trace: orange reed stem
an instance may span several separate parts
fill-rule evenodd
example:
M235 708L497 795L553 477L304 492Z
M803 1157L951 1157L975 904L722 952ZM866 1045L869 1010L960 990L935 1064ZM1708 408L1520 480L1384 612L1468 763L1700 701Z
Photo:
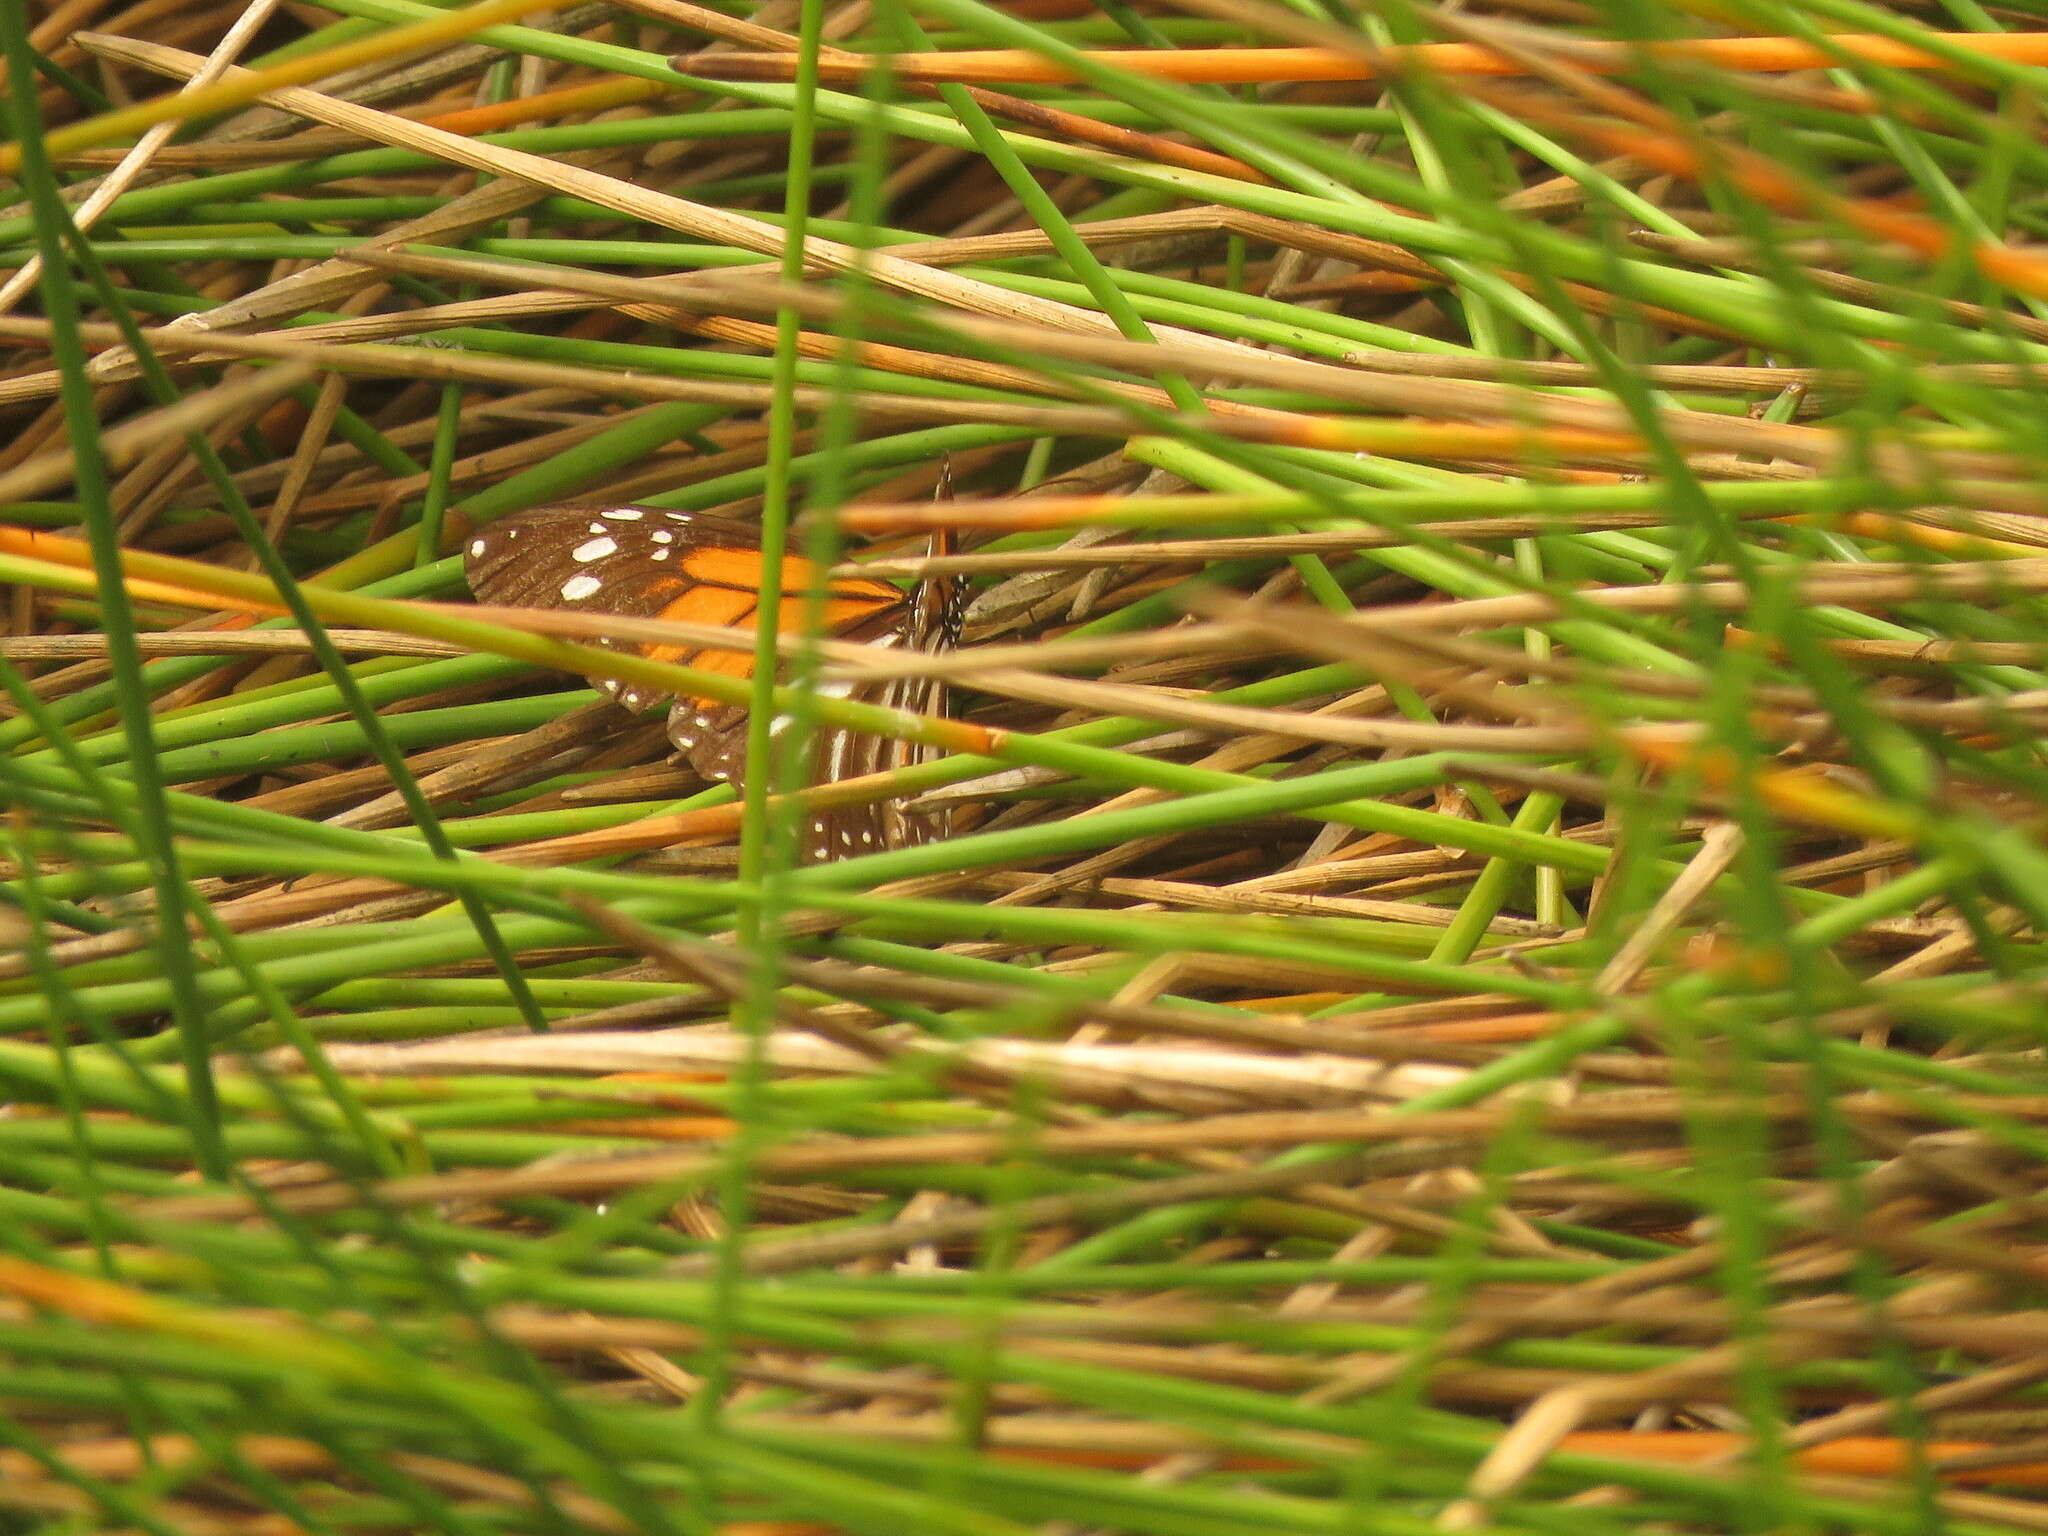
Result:
M1089 64L1175 82L1220 84L1359 81L1408 72L1471 76L1522 76L1530 72L1526 64L1478 43L1435 43L1357 50L1314 47L1219 48L1187 50L1096 50L1084 54ZM1587 72L1614 75L1647 63L1691 63L1740 72L1785 72L1837 66L1847 58L1902 69L1952 69L1952 61L1927 48L1872 34L1836 34L1817 41L1783 36L1683 39L1650 42L1572 41L1556 50L1561 59ZM1080 78L1076 70L1027 50L1003 49L893 56L885 62L896 77L910 82L1067 84ZM678 55L672 62L677 71L705 78L787 81L794 78L795 58L787 54L733 52ZM1928 44L2011 63L2048 64L2048 33L1928 34ZM856 82L881 61L866 55L844 55L819 61L822 78L835 85Z
M1791 1459L1800 1471L1816 1475L1884 1478L1906 1474L1917 1454L1934 1463L1981 1455L1997 1447L1976 1442L1930 1442L1919 1444L1895 1437L1847 1437L1796 1450ZM1560 1448L1569 1453L1676 1464L1693 1464L1746 1451L1749 1437L1737 1433L1701 1431L1631 1432L1627 1431L1587 1431L1566 1435ZM2034 1462L1995 1467L1957 1468L1939 1473L1943 1482L1957 1485L2048 1486L2048 1463Z
M426 125L463 135L478 135L514 127L530 122L599 111L650 100L669 93L667 85L639 78L619 76L489 105L436 115L421 119Z

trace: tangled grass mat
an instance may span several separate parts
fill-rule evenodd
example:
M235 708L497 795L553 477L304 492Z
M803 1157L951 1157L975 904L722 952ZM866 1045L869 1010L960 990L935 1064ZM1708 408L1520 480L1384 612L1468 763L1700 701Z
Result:
M812 1535L2027 1532L2048 1528L2048 1073L2048 761L2046 21L2039 2L1199 0L538 1L0 0L7 78L0 292L0 1532Z

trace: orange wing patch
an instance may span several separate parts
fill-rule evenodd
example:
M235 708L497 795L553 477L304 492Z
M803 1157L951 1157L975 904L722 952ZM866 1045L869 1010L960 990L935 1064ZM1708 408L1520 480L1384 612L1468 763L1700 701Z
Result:
M662 621L724 626L751 625L757 604L757 593L721 586L699 585L691 587L664 607L657 616ZM679 660L690 653L691 646L649 646L648 654L663 660Z
M754 551L707 546L692 552L681 564L681 575L695 583L658 613L659 620L756 628L761 561ZM818 618L823 634L837 634L904 600L900 589L880 580L857 579L832 584ZM784 589L788 594L779 603L778 630L794 634L811 619L809 590L820 569L804 557L792 556L784 561ZM681 663L719 674L744 678L753 674L752 653L662 645L644 649L651 659ZM707 706L714 701L692 699Z
M758 591L763 562L759 552L751 549L710 546L703 546L691 550L680 563L683 574L697 581L748 591ZM784 575L787 582L791 565L808 563L793 559L785 562Z
M870 606L891 606L904 600L901 590L884 580L861 578L846 579L828 584L818 565L801 555L791 555L784 558L781 585L786 594L805 594L824 586L832 597ZM759 590L762 562L758 551L720 546L704 546L692 550L681 563L682 573L698 581L738 590L755 591Z

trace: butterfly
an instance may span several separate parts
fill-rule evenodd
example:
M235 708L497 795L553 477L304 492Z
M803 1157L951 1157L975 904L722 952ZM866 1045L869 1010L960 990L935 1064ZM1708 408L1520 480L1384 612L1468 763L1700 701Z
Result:
M503 518L488 525L467 544L464 570L478 602L752 629L756 624L764 559L756 526L713 514L633 506L549 506ZM799 633L814 595L822 598L819 630L825 636L925 652L948 651L959 639L965 585L954 578L925 579L911 593L880 577L825 577L811 560L792 554L783 561L778 630ZM668 739L695 771L709 779L741 784L746 768L747 708L653 691L604 677L592 681L630 711L641 712L666 703ZM804 827L800 856L806 864L909 846L943 835L945 822L911 816L896 801L820 808ZM812 782L827 783L907 765L934 755L931 748L823 725L814 746ZM947 701L943 680L906 678L874 684L822 684L818 692L928 714L944 713ZM738 678L750 677L755 657L748 651L600 639L597 645Z

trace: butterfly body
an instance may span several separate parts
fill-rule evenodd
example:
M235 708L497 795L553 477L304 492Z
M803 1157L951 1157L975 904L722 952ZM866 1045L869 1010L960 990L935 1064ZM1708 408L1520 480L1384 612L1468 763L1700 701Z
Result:
M544 507L496 521L472 539L465 552L466 575L477 598L486 603L754 629L759 621L764 560L756 527L712 514L629 507ZM884 579L830 576L800 554L783 559L777 617L779 633L801 633L817 602L819 632L829 637L929 651L948 649L957 641L962 596L954 582L928 582L910 594ZM709 699L657 694L613 679L595 678L595 684L636 713L667 703L669 740L695 771L707 778L739 784L746 770L747 709ZM886 802L818 809L804 827L802 858L811 863L925 841L944 830ZM904 766L930 753L906 743L827 727L817 733L812 779L821 784ZM600 639L600 645L739 679L752 675L753 651ZM820 690L923 713L944 712L943 684L906 678L858 691L828 685Z

